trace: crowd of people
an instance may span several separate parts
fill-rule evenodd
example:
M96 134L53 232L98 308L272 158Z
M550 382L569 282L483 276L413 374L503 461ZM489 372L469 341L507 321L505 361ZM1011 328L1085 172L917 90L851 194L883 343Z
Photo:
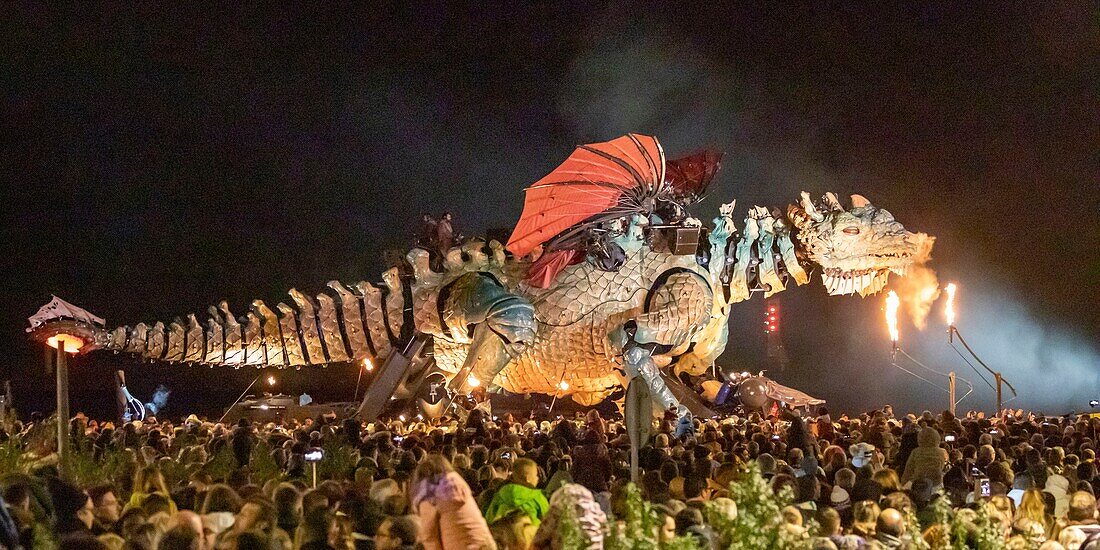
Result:
M990 418L971 413L959 418L947 413L896 416L889 406L856 416L832 418L825 409L766 417L758 413L682 422L671 415L654 424L651 437L638 453L638 483L631 483L630 440L624 423L595 413L562 419L496 417L475 409L466 420L361 422L331 417L278 423L237 422L225 425L191 416L179 422L149 420L116 426L78 416L72 420L72 447L104 465L101 478L75 480L61 474L44 420L13 424L0 438L25 457L17 471L1 472L0 545L10 548L211 549L539 549L624 547L623 540L652 540L661 548L701 548L792 546L819 549L978 547L988 548L1099 549L1096 444L1100 419L1087 416L1045 417L1009 411ZM764 484L775 513L760 519L760 504L747 496L751 483ZM316 449L325 449L321 479L315 479L309 459ZM769 528L780 535L750 544L742 531L759 538ZM646 533L627 533L641 524ZM211 466L229 460L230 469ZM644 518L632 517L640 505Z

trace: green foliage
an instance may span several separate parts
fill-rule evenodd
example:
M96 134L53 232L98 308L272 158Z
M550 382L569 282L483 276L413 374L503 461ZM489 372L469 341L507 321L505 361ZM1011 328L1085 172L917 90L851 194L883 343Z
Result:
M185 485L191 472L191 465L179 460L174 460L162 459L157 462L158 468L164 476L167 484L169 488L176 488Z
M623 508L623 517L616 517L609 521L609 531L605 540L605 550L628 550L632 549L649 550L655 550L659 548L659 543L657 538L658 528L655 517L650 511L649 505L641 497L640 492L636 485L630 484L625 488L626 498Z
M318 480L344 480L352 478L359 457L357 451L347 445L334 441L323 444L324 455L322 459L317 465L317 472Z
M14 438L0 444L0 475L17 472L24 473L27 471L30 460L23 447L17 440Z
M651 505L642 498L639 488L632 482L625 487L624 518L610 518L604 544L605 550L700 550L695 540L690 537L679 537L662 545L659 541L659 516L653 512Z
M57 536L49 526L42 522L34 523L32 530L32 545L34 549L55 550L59 547L59 542Z
M909 542L907 548L915 550L931 550L932 547L923 539L921 527L914 510L910 510L906 515L906 536Z
M1002 550L1006 548L1006 542L1000 531L999 522L992 516L989 505L982 505L977 509L975 514L956 514L952 525L953 541L953 548L958 549L993 550Z
M716 529L723 540L729 541L730 547L749 550L782 549L808 547L807 542L785 529L781 510L790 503L792 498L789 491L784 491L778 495L774 494L755 462L750 462L740 475L738 479L730 484L730 497L737 503L738 511L736 518L711 525Z
M227 444L221 446L211 459L203 466L203 471L211 476L214 481L219 482L226 482L236 469L237 463L230 446Z
M557 526L558 530L557 534L561 549L575 550L589 548L588 539L580 525L575 509L571 506L565 506L560 517Z
M280 481L284 480L286 476L274 459L270 445L265 441L260 440L253 448L250 463L250 467L252 472L251 481L256 484L262 486L268 481L274 479Z
M70 481L80 487L87 488L105 481L118 479L125 468L125 457L123 452L115 450L106 450L97 458L91 450L80 450L75 447L70 451L69 465Z

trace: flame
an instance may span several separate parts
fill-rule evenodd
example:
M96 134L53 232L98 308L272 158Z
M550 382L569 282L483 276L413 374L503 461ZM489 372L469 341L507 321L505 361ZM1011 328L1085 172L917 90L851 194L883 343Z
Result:
M568 391L570 386L569 385L567 381L562 380L559 384L558 386L561 391Z
M954 307L954 302L957 285L954 283L949 283L945 289L947 293L947 300L945 310L946 319L948 326L952 327L955 325L956 315Z
M467 383L470 387L475 388L480 386L481 382L471 373L467 379Z
M931 259L931 250L935 241L934 237L922 233L912 234L913 239L917 241L917 249L913 255L913 263L907 268L905 276L896 278L892 286L898 293L900 298L904 303L914 325L917 329L922 330L926 327L926 321L934 302L939 296L939 282L934 270L927 266Z
M267 380L267 381L269 385L274 386L276 383L276 378L273 376L269 376Z
M900 304L900 299L897 293L891 290L888 294L886 301L885 313L888 330L892 341L896 343L899 339L898 321L897 317Z

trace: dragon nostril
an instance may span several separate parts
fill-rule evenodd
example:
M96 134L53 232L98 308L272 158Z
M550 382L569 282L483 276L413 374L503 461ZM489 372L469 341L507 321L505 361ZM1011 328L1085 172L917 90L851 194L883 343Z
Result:
M844 233L848 235L857 235L860 233L860 229L854 226L850 226L844 229L843 230L843 234Z

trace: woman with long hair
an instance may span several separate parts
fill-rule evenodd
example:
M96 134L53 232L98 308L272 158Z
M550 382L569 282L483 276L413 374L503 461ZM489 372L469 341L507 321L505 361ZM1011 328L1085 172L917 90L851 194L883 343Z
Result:
M1047 536L1051 536L1054 525L1054 517L1047 513L1042 491L1032 488L1025 491L1018 508L1014 519L1027 518L1043 526L1044 532Z
M488 527L467 484L442 455L433 453L426 456L415 469L409 485L411 510L420 520L419 540L426 550L473 550L492 549L496 547Z
M882 487L882 494L884 495L902 490L898 474L895 470L888 468L883 468L873 474L872 479Z
M168 499L171 515L177 512L176 504L172 501L170 491L163 475L155 464L151 464L137 470L134 478L133 491L126 508L132 508L141 507L147 497L153 494L159 494Z

